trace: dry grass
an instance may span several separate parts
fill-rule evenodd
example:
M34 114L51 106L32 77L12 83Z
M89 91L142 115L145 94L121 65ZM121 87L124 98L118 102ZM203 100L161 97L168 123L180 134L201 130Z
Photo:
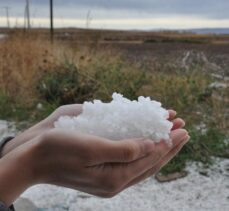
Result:
M52 45L49 40L43 39L35 34L31 34L17 33L10 37L6 40L4 42L0 42L0 90L2 94L10 96L20 101L20 99L27 103L31 103L37 96L36 90L36 86L37 82L44 71L51 70L53 66L59 63L63 62L65 53L68 53L68 50L63 46L56 44ZM70 53L68 56L70 57Z
M108 63L117 60L115 54L116 53L111 53L111 50L96 51L90 46L82 46L73 48L69 44L64 44L59 41L55 41L53 45L44 37L35 33L25 34L22 32L18 32L9 37L7 40L0 42L0 93L4 95L9 96L21 103L30 104L34 102L38 97L38 95L36 87L39 80L43 75L49 72L56 71L56 67L59 67L67 62L76 65L79 69L87 74L93 70L92 66L100 62L104 62Z
M162 102L165 107L176 109L190 124L207 121L207 124L213 124L225 130L228 128L228 116L224 114L227 112L226 108L227 103L214 100L211 96L206 102L200 102L200 97L205 91L211 81L209 77L196 70L190 73L180 73L175 70L165 71L156 70L154 73L147 70L139 70L139 64L129 64L120 53L110 49L105 49L91 48L91 46L81 46L72 48L69 44L64 44L56 41L52 46L47 39L36 34L30 34L16 33L5 41L0 43L0 95L8 96L18 104L28 106L43 100L38 92L37 87L44 76L53 72L64 74L69 72L69 68L65 64L70 64L75 67L83 79L83 83L79 82L78 86L85 86L84 82L89 82L90 87L83 91L85 96L79 99L87 99L84 97L99 98L109 100L112 93L116 91L123 93L130 98L135 98L139 95L151 96L153 98ZM206 111L211 112L211 118L204 118ZM75 92L73 96L83 94ZM53 81L58 84L61 81ZM75 98L72 98L71 104Z

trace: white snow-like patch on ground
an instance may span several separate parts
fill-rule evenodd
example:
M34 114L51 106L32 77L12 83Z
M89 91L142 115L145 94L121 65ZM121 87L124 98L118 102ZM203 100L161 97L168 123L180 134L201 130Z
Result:
M121 211L119 210L128 211L156 211L160 210L173 211L197 211L224 211L228 210L229 204L229 159L216 159L216 164L206 171L208 176L204 176L198 173L203 168L194 163L188 165L187 170L189 173L187 177L167 183L159 183L153 178L148 179L140 184L128 189L112 199L102 199L72 190L53 186L41 185L34 187L26 191L22 196L31 199L39 208L45 208L50 211L62 211L66 210L73 211Z
M2 120L0 120L0 139L2 139L4 137L10 136L14 136L16 133L16 128L14 123L9 122Z

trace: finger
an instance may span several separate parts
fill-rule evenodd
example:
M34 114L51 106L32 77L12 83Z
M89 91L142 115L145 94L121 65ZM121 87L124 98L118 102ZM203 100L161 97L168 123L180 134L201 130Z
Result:
M180 151L184 145L188 142L189 136L186 136L181 143L180 143L175 147L168 153L167 153L165 157L164 157L153 167L138 177L134 179L126 185L123 189L123 190L129 187L139 183L140 182L155 174L157 172L164 166Z
M150 169L163 157L170 151L182 142L182 141L187 134L187 130L180 129L175 131L171 132L171 137L173 141L173 145L170 145L164 142L163 141L155 145L155 147L154 151L147 156L134 162L121 166L122 168L119 170L121 174L126 175L122 177L129 181L125 181L128 182L138 177L143 174Z
M57 109L59 115L75 116L78 116L81 112L82 114L83 107L82 109L82 104L69 104L71 105L66 105L62 106Z
M77 116L81 113L83 109L81 104L71 104L73 105L68 105L62 106L58 108L49 116L43 121L42 120L42 125L43 125L47 128L53 128L53 122L57 121L61 116Z
M173 121L173 125L172 130L177 130L175 129L183 128L185 125L185 123L183 119L179 118L178 118L174 120Z
M160 157L166 152L170 150L170 147L168 143L164 141L158 142L160 143L155 144L155 142L149 139L131 139L133 140L114 141L110 141L105 143L105 147L101 148L102 158L100 155L100 164L103 163L129 163L137 160L144 157L153 152ZM175 130L171 132L171 140L172 138L174 144L176 145L179 140L184 137L187 133L187 131L183 129L178 129L180 130ZM156 147L157 149L154 148Z
M169 116L168 120L170 120L174 119L177 114L177 112L171 109L167 111L169 112Z
M140 138L138 139L131 139L119 141L112 141L104 142L104 144L102 148L100 148L100 150L102 154L98 160L96 161L100 162L96 164L107 163L127 163L132 162L146 156L153 151L154 151L155 147L155 142L149 139Z

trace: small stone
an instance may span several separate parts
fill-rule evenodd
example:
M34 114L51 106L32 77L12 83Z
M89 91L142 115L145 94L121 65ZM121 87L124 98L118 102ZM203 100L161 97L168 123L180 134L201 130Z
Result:
M199 174L204 176L208 177L208 172L204 171L199 171Z
M38 103L37 106L37 110L43 110L43 104L42 103Z
M83 199L87 199L93 197L91 195L87 194L85 194L81 193L76 196Z
M186 177L188 175L187 171L180 171L182 172L177 172L166 175L160 174L160 173L155 176L156 180L161 183L173 181L178 179Z

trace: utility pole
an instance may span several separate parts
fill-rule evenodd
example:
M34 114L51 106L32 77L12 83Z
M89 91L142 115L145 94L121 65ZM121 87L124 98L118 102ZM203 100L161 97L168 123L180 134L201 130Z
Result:
M25 15L25 19L27 19L27 28L30 29L31 28L30 19L30 4L29 0L26 0Z
M53 0L50 0L50 36L52 44L53 42L54 34L54 30L53 15Z
M6 19L7 27L10 28L10 24L9 13L10 7L7 6L2 8L5 9L6 15Z

